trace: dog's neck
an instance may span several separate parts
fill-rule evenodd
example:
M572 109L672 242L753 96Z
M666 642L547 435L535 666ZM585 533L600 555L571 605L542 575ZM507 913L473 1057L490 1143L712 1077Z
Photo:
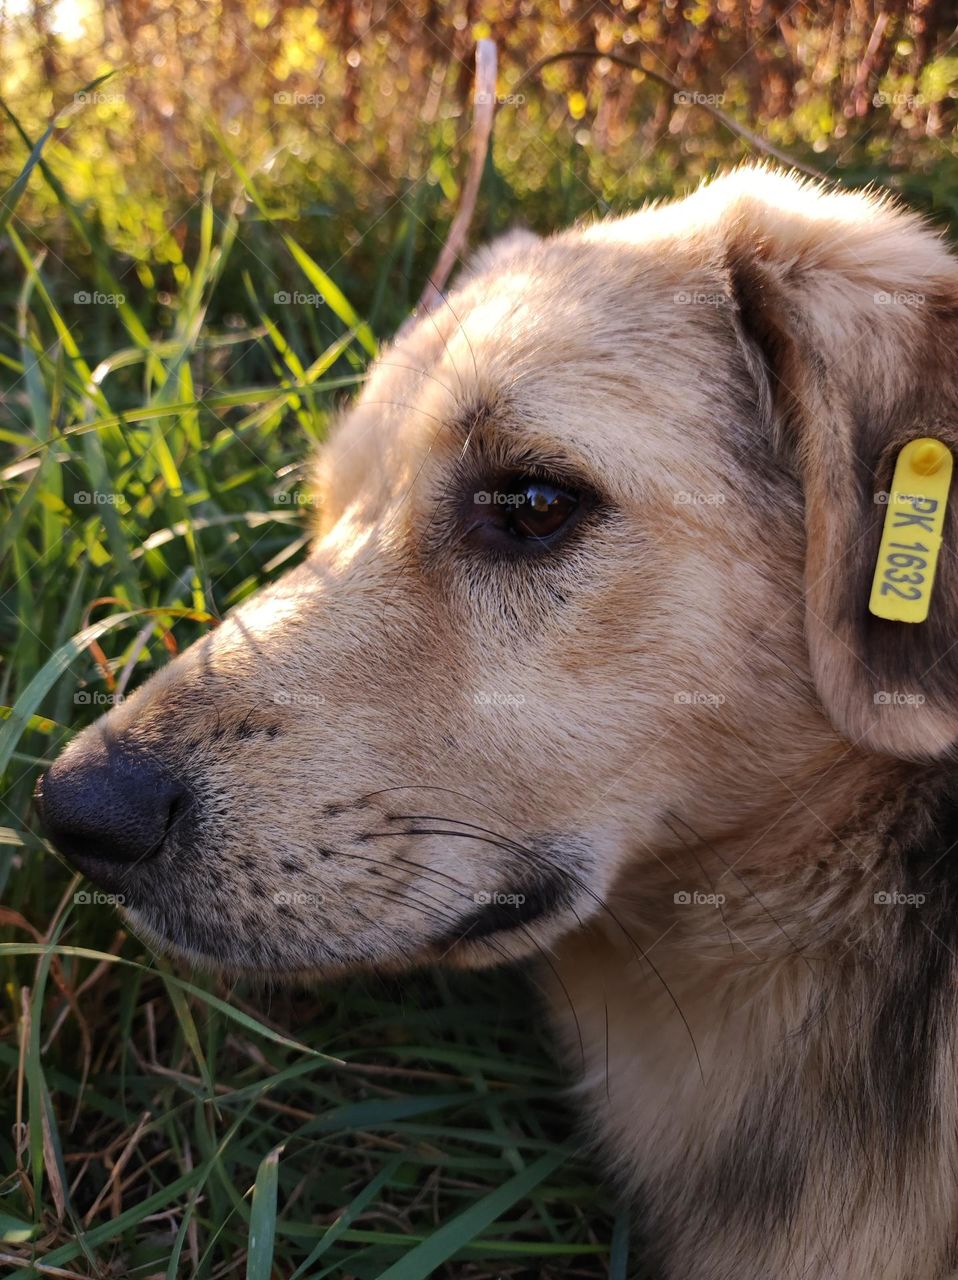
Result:
M659 937L669 925L669 936L660 942L664 950L714 955L714 943L730 957L739 953L751 972L758 957L771 962L848 948L863 927L881 932L891 923L897 931L902 910L924 908L927 925L958 892L958 770L952 765L920 765L843 749L806 779L787 780L765 798L758 796L737 819L712 832L702 816L669 810L661 820L668 837L657 844L654 862L629 868L609 899L614 912L646 934L650 927Z
M611 896L607 913L560 948L556 1014L573 1059L578 1059L598 1129L629 1187L647 1204L650 1235L663 1245L662 1277L762 1276L938 1277L958 1232L958 1210L939 1206L958 1162L958 807L952 771L854 756L829 794L845 792L845 813L799 804L790 822L766 830L751 819L743 830L704 840L674 816L679 837ZM910 1198L901 1195L901 1178L909 1180Z

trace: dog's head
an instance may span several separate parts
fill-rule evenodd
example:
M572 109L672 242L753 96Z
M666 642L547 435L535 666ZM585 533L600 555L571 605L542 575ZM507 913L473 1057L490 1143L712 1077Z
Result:
M909 439L929 434L958 445L954 359L958 269L937 238L912 215L862 195L832 194L765 171L743 170L673 204L545 240L513 236L481 254L444 307L409 327L382 356L321 454L316 482L320 521L309 560L255 597L68 747L40 784L42 816L54 843L95 880L123 894L131 920L153 938L216 966L288 972L449 959L474 964L541 948L597 911L613 885L628 874L637 886L674 813L716 839L757 812L772 775L789 789L850 748L913 758L940 756L958 733L958 583L954 517L949 514L931 618L919 626L881 621L866 611L894 456Z

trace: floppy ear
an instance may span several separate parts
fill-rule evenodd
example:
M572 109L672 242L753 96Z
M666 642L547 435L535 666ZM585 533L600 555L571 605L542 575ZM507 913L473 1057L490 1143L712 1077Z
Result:
M958 443L958 263L919 218L884 200L859 194L831 193L781 177L763 176L759 188L774 187L771 201L742 190L726 209L724 246L738 337L757 389L760 413L783 461L797 474L804 494L806 537L805 590L806 634L813 676L826 713L843 735L876 751L918 760L940 756L958 740L958 475L949 500L929 617L921 623L887 621L869 613L870 591L896 459L904 444L918 437L935 437L956 452Z

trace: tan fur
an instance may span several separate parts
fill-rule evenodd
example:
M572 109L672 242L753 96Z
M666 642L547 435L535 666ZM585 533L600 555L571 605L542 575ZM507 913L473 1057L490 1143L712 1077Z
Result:
M953 525L948 524L933 625L919 635L877 628L864 609L883 508L874 502L904 441L925 432L958 444L948 343L954 339L958 266L915 216L866 195L834 194L776 173L746 169L706 186L686 200L541 241L515 236L485 252L440 312L420 320L383 353L319 459L317 539L307 562L258 595L71 746L57 768L107 742L129 742L162 756L197 792L203 856L176 867L175 904L133 900L132 925L202 962L291 973L438 961L468 965L542 954L558 1030L583 1078L577 1097L613 1168L650 1208L662 1275L690 1280L943 1280L958 1227L958 1114L952 1036L942 1030L931 1059L941 1111L887 1162L880 1120L858 1139L837 1082L874 1076L880 1116L882 1069L856 1056L872 974L897 944L901 907L876 904L875 893L896 888L901 823L923 821L913 788L957 734L949 649L958 619ZM490 487L484 476L501 464L521 472L528 455L579 476L601 496L605 512L570 546L523 568L495 566L452 535L451 495ZM489 894L510 892L547 864L575 885L571 903L533 923L480 941L439 942ZM805 1139L805 1177L764 1210L763 1165L741 1180L740 1203L721 1215L727 1153L770 1152L781 1170ZM722 903L676 901L682 893L724 896ZM775 1102L774 1080L788 1078L789 1097Z

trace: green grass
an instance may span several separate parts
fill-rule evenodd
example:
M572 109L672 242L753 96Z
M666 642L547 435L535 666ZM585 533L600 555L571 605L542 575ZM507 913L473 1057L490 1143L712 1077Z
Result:
M218 615L303 556L306 544L305 464L334 404L356 386L376 345L371 329L284 224L278 224L252 175L226 150L231 180L211 183L189 219L192 256L171 299L102 244L88 209L72 202L39 145L24 136L25 169L0 212L19 283L9 319L0 330L3 384L0 438L8 459L2 474L0 768L5 769L0 859L3 994L0 1022L0 1273L26 1276L247 1277L607 1276L615 1224L592 1167L577 1156L552 1049L528 1023L529 993L510 975L412 974L405 982L358 981L312 991L269 991L176 972L125 933L111 908L75 900L83 886L40 840L30 798L37 773L75 732L199 634ZM16 216L16 201L37 182L54 191L86 268L74 278ZM391 270L416 271L411 238L422 238L431 193L394 211L394 252L367 294L387 310ZM323 294L324 305L284 306L274 296L283 291ZM619 1226L612 1275L625 1276L624 1221ZM431 231L419 253L433 258L439 237ZM219 302L224 279L234 301Z

